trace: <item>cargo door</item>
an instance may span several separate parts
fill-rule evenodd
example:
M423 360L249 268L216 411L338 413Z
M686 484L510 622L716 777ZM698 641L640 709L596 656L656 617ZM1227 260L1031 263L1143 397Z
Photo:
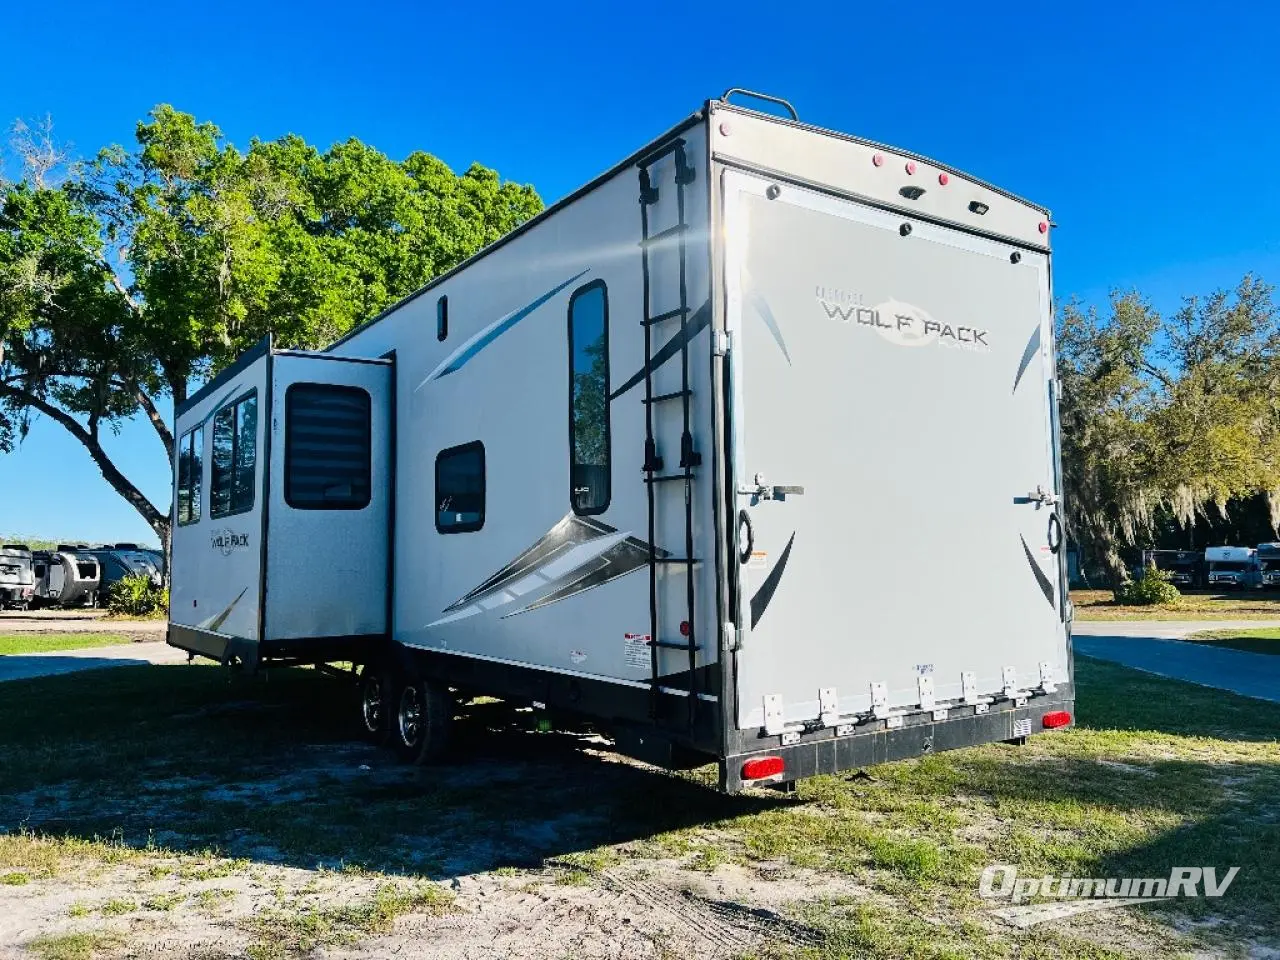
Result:
M1040 686L1042 663L1064 681L1068 667L1055 502L1058 487L1048 363L1052 352L1047 256L821 194L731 171L724 173L728 309L739 619L738 720L743 729L763 724L765 697L781 705L786 722L814 720L835 701L842 715L871 709L873 684L884 691L886 707L910 709L933 698L944 701L973 695Z
M388 631L389 520L391 512L391 361L281 352L272 357L272 434L264 647L274 656L321 656L326 652L318 646L328 639L336 650L353 638L380 636Z

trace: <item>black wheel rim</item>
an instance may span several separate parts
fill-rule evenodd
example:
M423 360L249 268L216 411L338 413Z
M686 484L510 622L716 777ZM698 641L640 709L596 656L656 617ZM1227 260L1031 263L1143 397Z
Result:
M410 685L405 688L400 699L398 714L398 723L401 740L407 747L416 747L421 737L422 715L421 701L416 686Z
M362 716L366 729L372 733L382 730L383 714L383 693L381 679L375 675L365 679L361 705Z

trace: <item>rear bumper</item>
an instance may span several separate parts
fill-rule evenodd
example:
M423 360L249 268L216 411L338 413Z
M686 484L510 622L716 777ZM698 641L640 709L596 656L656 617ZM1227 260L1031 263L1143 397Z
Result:
M901 727L889 730L883 721L874 721L845 736L836 736L833 729L818 731L797 743L783 746L778 737L770 738L774 746L724 758L721 765L721 790L735 794L745 787L794 780L926 755L930 753L1016 739L1046 731L1042 719L1048 712L1067 711L1072 719L1062 730L1075 725L1074 691L1065 689L1054 694L1033 697L1024 705L994 704L987 713L977 714L968 706L966 714L935 722L927 713L905 717ZM767 780L743 781L742 770L745 761L762 756L782 758L785 772Z

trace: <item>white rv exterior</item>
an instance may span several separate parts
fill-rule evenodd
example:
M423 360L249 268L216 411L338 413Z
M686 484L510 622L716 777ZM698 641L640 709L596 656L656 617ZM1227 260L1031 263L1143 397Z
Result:
M180 408L170 642L202 655L257 664L351 660L366 664L365 722L412 739L446 687L544 703L614 722L621 747L662 764L719 760L726 791L971 743L1012 739L1069 723L1074 699L1062 539L1047 212L952 169L910 154L714 101L617 167L319 354L278 351L265 342ZM920 585L913 546L921 541L965 546L974 562ZM320 493L303 508L289 502L294 477ZM331 423L322 409L330 387L344 409Z
M1257 585L1261 582L1258 570L1257 550L1246 547L1222 546L1206 548L1205 559L1207 581L1210 587L1244 587Z

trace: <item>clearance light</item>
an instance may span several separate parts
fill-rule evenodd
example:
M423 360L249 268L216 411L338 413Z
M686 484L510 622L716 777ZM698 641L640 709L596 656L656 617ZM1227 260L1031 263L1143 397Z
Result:
M689 621L682 621L679 626L679 631L682 636L688 637L690 633L690 625Z
M1053 729L1067 726L1071 720L1071 716L1069 712L1065 711L1055 711L1044 714L1042 718L1042 723L1045 729Z
M905 170L908 175L914 175L916 171L916 164L912 161L908 161L905 165Z
M874 166L879 167L883 165L884 161L883 155L879 153L875 153L872 158L872 162Z
M1041 221L1038 226L1039 232L1042 234L1046 234L1049 228L1049 224L1045 221Z
M938 181L940 185L944 186L949 183L949 175L944 172L938 175Z
M784 771L784 762L781 757L771 756L753 758L744 762L741 773L743 780L757 780L779 775Z

